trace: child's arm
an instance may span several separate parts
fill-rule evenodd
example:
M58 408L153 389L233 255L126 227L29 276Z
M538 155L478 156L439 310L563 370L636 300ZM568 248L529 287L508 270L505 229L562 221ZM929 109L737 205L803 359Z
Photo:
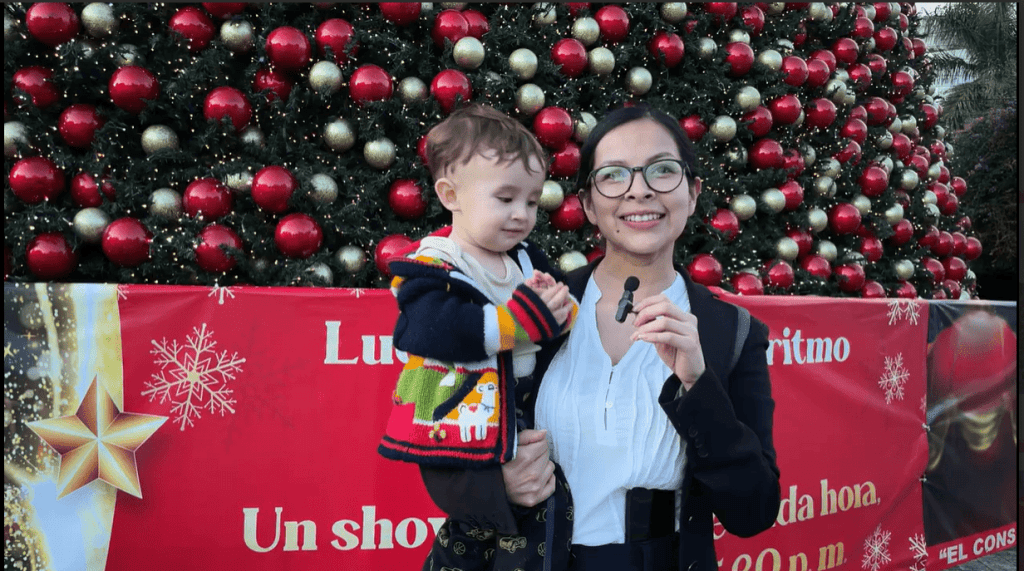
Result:
M578 303L569 293L566 285L556 281L551 275L535 269L532 276L526 279L524 283L538 294L555 317L556 321L562 325L562 333L569 332L578 314Z

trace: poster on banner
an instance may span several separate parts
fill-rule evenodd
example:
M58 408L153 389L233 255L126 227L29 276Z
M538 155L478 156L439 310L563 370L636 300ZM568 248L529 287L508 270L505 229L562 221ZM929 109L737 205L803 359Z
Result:
M1017 313L1012 303L942 302L930 304L928 343L928 390L929 460L923 483L923 516L932 570L944 569L1017 545L1016 507L1018 503L1017 486L1021 478L1017 460L1019 451L1018 424Z
M912 300L839 300L831 298L772 298L728 296L727 300L745 307L769 326L768 360L776 408L774 416L774 436L781 476L782 505L774 527L750 539L738 539L716 524L716 546L720 569L731 571L822 571L839 568L869 571L904 570L924 571L925 545L919 509L921 500L919 479L927 459L926 435L922 429L925 413L925 361L921 349L926 337L927 304Z

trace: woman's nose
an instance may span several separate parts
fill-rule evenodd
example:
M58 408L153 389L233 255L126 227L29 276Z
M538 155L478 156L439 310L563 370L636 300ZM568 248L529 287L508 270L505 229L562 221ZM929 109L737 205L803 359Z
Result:
M632 197L638 199L653 196L654 192L648 185L641 173L635 172L625 195L627 198Z

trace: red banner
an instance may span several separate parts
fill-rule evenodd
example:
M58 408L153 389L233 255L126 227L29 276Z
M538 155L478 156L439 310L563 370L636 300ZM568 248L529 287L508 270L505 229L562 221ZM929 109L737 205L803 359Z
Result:
M5 284L5 363L11 372L5 384L52 396L16 413L5 432L9 461L18 484L7 491L6 507L26 524L16 530L4 523L10 553L25 553L55 569L221 569L418 569L444 515L428 499L415 466L382 459L375 451L390 411L390 395L406 355L392 348L391 334L397 311L393 297L385 290L350 290ZM926 543L921 481L929 463L927 380L929 304L916 300L843 300L828 298L730 297L770 326L769 360L776 406L774 434L782 477L783 503L775 527L751 539L738 539L716 527L720 568L732 571L822 571L842 566L868 571L932 571L1016 544L1016 526L994 528L940 547ZM95 429L96 437L73 440L68 433Z

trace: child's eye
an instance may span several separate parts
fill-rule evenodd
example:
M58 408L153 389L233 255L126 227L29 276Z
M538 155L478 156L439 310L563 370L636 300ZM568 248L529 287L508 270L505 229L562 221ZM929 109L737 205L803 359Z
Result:
M498 200L503 203L510 203L512 202L512 198L508 197L498 197Z

